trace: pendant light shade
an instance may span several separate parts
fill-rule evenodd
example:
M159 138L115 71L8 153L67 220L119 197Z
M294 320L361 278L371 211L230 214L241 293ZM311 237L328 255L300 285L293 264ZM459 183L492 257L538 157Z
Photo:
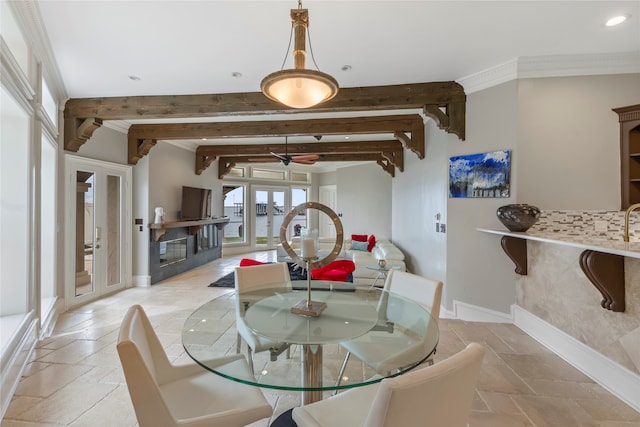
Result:
M275 101L293 108L309 108L335 97L339 88L337 81L332 76L317 70L305 70L306 52L305 42L308 25L308 9L302 9L299 1L299 9L291 9L291 16L295 41L293 56L295 68L277 71L268 75L262 80L261 89L265 96Z

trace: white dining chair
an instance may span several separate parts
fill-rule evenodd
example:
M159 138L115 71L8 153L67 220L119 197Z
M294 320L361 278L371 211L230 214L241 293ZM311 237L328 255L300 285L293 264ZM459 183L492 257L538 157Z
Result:
M384 379L380 382L367 386L354 388L327 399L293 409L292 417L298 427L327 427L342 426L357 427L361 426L372 427L461 427L466 426L485 350L479 343L470 343L466 348L450 357L433 365L421 367L397 377Z
M121 326L117 345L117 349L138 423L142 427L173 427L182 426L193 427L216 426L224 427L243 426L271 416L272 408L265 398L260 389L227 379L206 370L198 364L173 365L169 360L143 308L139 305L133 305L126 313ZM210 360L208 366L229 365L235 372L234 376L250 379L252 375L245 359L238 355Z
M431 321L438 322L443 283L442 282L407 272L396 270L390 270L378 306L379 326L364 336L339 344L347 351L336 382L336 386L340 385L349 359L352 354L382 375L389 375L398 367L405 367L415 362L424 350L424 340L429 338L426 332ZM416 302L429 313L431 317L415 312L415 307L406 307L402 305L388 305L389 292ZM409 331L413 337L420 337L423 341L405 339L401 332L395 332L395 325L409 326ZM413 314L418 318L423 317L424 323L414 323L410 325L403 325L405 319ZM433 354L427 360L428 364L433 364ZM377 336L382 339L376 340Z
M271 361L275 360L286 349L288 359L290 346L288 343L282 343L267 339L256 334L246 326L244 319L244 313L253 302L251 298L244 297L243 293L270 288L277 288L290 289L291 285L289 269L287 262L280 262L267 264L235 267L235 288L238 294L236 298L237 305L236 310L236 327L237 331L236 352L240 354L241 340L245 341L247 345L247 357L252 373L254 369L252 353L269 351Z

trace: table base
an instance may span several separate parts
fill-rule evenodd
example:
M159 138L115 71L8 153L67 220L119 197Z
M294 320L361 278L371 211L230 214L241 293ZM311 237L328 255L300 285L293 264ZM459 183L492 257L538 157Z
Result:
M308 344L302 346L302 373L303 387L316 388L322 387L322 380L323 374L322 370L323 362L323 354L321 345L312 345ZM324 392L316 390L305 390L302 395L302 404L304 405L316 402L322 400Z
M327 304L324 302L313 301L309 304L306 299L301 301L292 306L290 310L292 314L296 314L308 316L317 317L327 308Z

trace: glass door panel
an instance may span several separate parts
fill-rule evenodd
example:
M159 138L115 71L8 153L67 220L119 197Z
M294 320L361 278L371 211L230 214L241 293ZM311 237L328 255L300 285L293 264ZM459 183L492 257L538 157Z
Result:
M121 215L122 209L121 205L122 195L122 180L120 176L114 175L107 175L107 186L106 223L107 229L105 234L106 236L106 265L107 279L106 283L107 287L115 286L120 284L122 280L121 259Z
M271 218L271 231L270 235L271 243L268 248L275 248L280 242L279 236L282 223L286 213L285 206L285 191L272 191Z
M94 291L94 261L95 237L94 232L95 228L94 203L94 184L95 174L89 171L76 171L76 227L75 244L76 251L75 260L75 297L95 292Z
M253 229L254 243L254 248L262 250L274 249L279 242L279 230L286 212L285 211L286 201L285 203L286 191L283 189L276 189L262 188L260 189L254 189L254 207L253 211L254 225Z

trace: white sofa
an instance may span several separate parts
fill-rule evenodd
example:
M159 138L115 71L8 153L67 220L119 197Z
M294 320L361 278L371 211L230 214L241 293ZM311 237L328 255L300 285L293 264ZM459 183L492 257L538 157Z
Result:
M346 258L351 259L354 263L356 268L353 273L354 285L364 285L369 286L374 283L379 273L375 268L378 264L378 260L385 259L387 268L396 268L406 272L405 257L403 252L387 239L376 239L376 243L371 252L352 249L352 244L351 239L346 239L344 245ZM375 286L382 286L385 282L382 280L378 280Z
M385 259L387 267L396 268L406 272L405 258L403 253L392 243L388 239L377 239L375 245L371 252L353 249L351 239L346 239L343 244L342 250L337 259L349 259L353 261L356 267L353 273L353 281L355 285L369 286L374 283L379 273L375 268L378 264L378 260ZM336 240L332 237L319 237L318 249L320 257L333 249ZM287 254L280 244L277 248L277 258L279 262L290 260ZM300 237L295 237L288 243L294 250L298 251L300 247ZM377 280L376 286L381 286L385 283L381 280Z

